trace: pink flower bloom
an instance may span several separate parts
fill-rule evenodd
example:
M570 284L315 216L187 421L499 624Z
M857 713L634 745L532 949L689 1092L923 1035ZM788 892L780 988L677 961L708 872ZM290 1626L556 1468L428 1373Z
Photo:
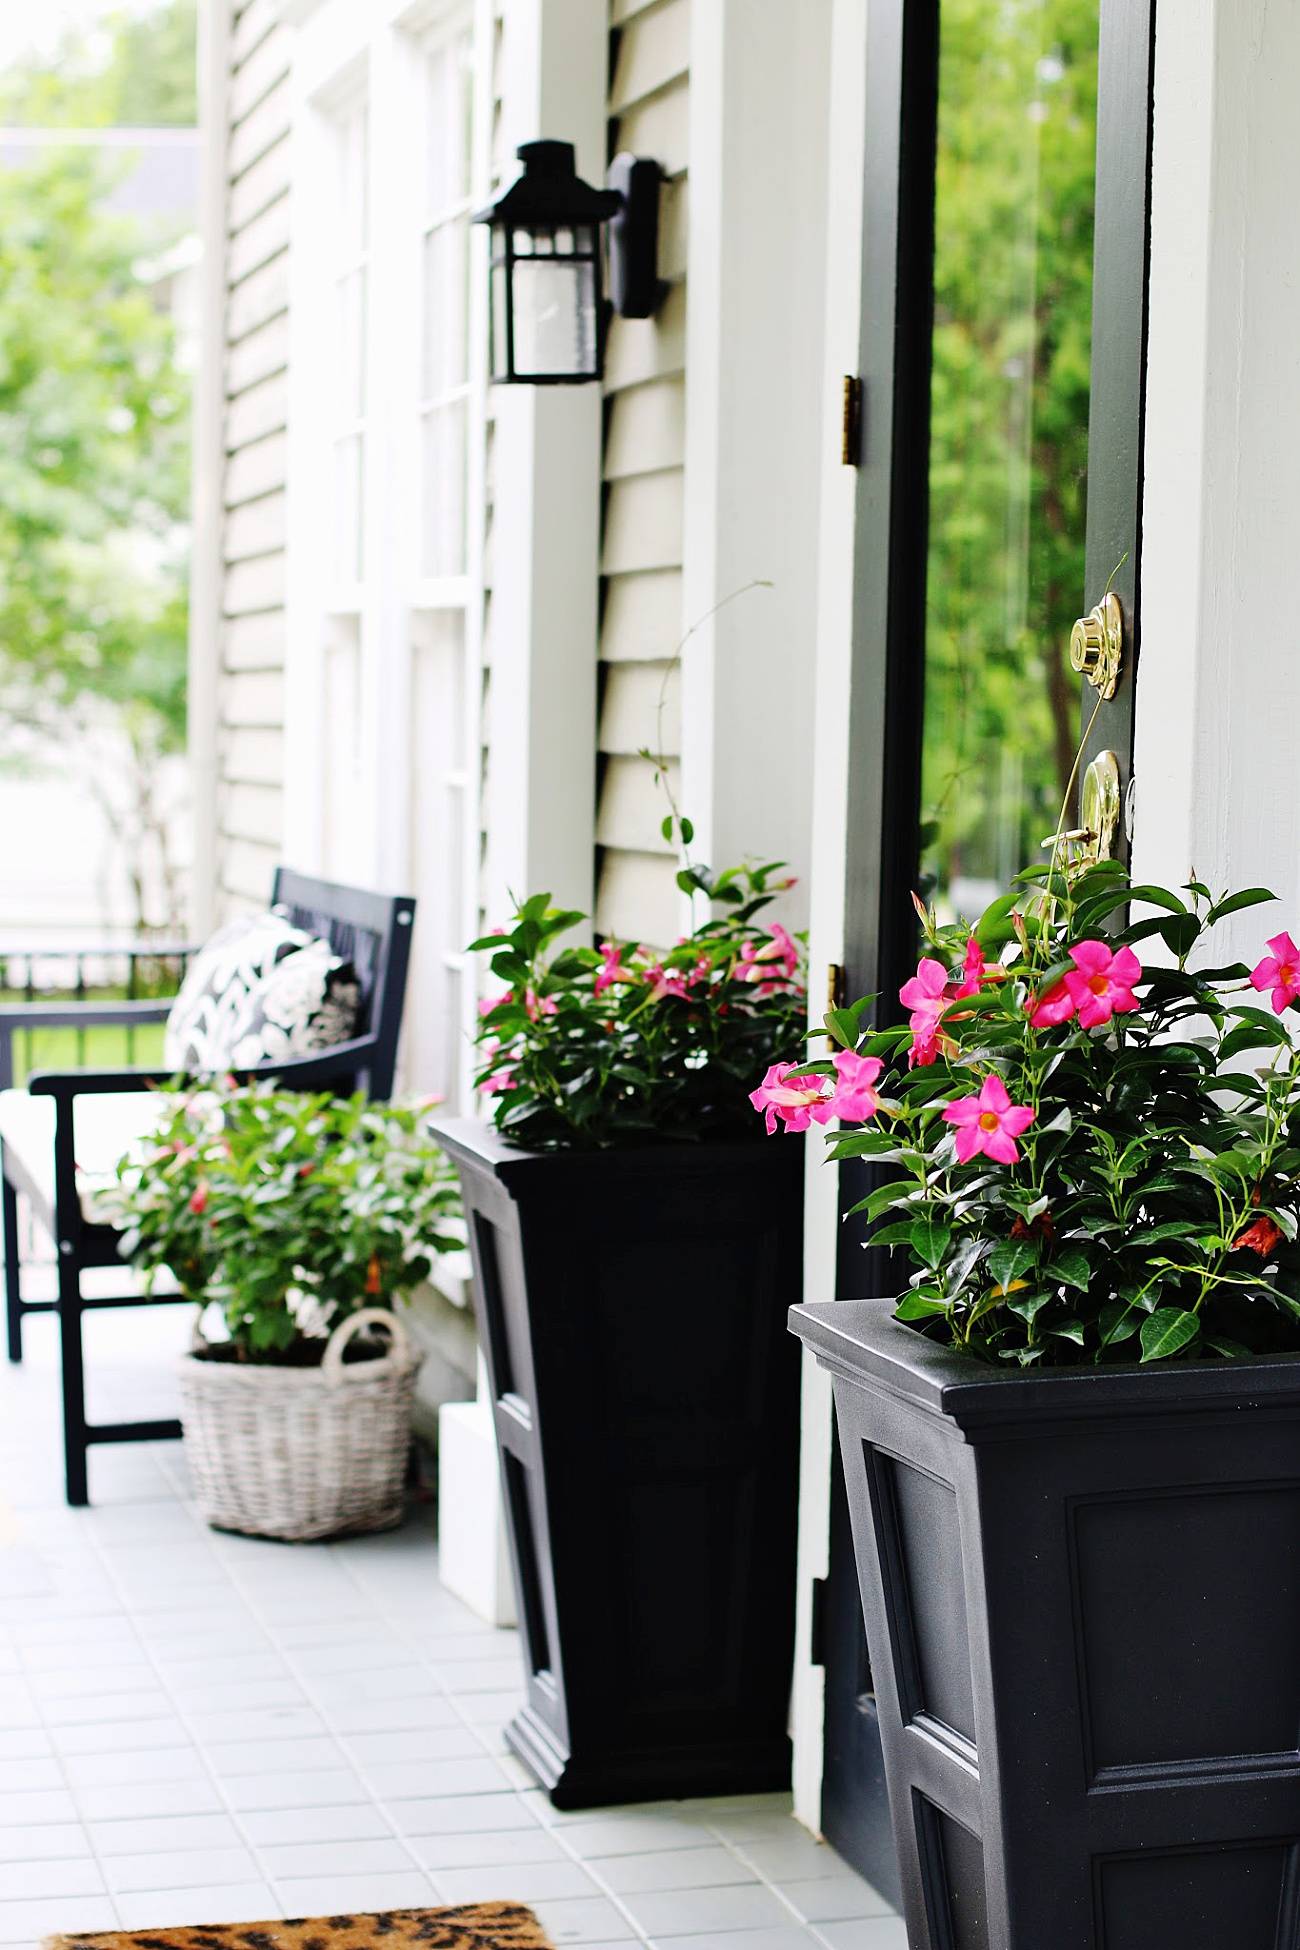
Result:
M830 1099L832 1114L846 1121L863 1121L876 1113L880 1106L880 1098L874 1087L884 1066L879 1058L860 1056L854 1052L842 1049L837 1051L833 1059L837 1077L837 1083Z
M986 971L985 957L978 942L973 935L967 943L963 965L963 980L954 992L957 999L973 996L977 993Z
M621 963L619 944L614 941L606 941L601 945L602 967L595 973L594 992L599 995L616 983L635 979L635 972Z
M769 929L769 940L758 947L750 940L743 943L736 975L740 981L759 984L759 994L769 994L793 984L798 972L800 957L799 947L784 927L774 923Z
M513 1001L514 997L514 990L505 990L493 997L484 998L479 1004L479 1016L486 1016L490 1014L501 1005Z
M1044 992L1030 1010L1030 1023L1036 1027L1051 1027L1070 1019L1075 1013L1075 1000L1061 979Z
M1123 946L1115 952L1103 941L1086 940L1074 944L1069 951L1076 967L1064 975L1063 983L1075 1007L1081 1027L1092 1028L1109 1022L1113 1014L1137 1010L1141 1006L1132 989L1143 973L1139 959L1130 947Z
M903 985L899 992L899 999L909 1011L918 1012L933 1010L951 998L948 972L940 962L932 958L923 958L919 963L916 975Z
M558 1000L553 996L540 996L530 988L525 991L525 1006L530 1019L536 1021L542 1016L553 1015L558 1012Z
M811 1121L825 1124L833 1114L831 1098L825 1092L825 1077L802 1074L796 1064L777 1064L770 1066L762 1082L749 1096L754 1109L764 1113L767 1135L775 1134L778 1118L789 1132L806 1131Z
M1015 1164L1020 1155L1015 1139L1034 1120L1032 1107L1012 1104L1004 1083L995 1072L985 1078L978 1096L952 1102L943 1110L942 1119L956 1127L956 1152L960 1162L967 1163L981 1152L996 1163Z
M1251 974L1251 982L1256 991L1272 990L1271 1007L1279 1016L1300 994L1300 951L1287 932L1267 941L1271 955L1261 960Z
M487 1076L478 1087L483 1095L491 1095L501 1093L513 1087L514 1081L513 1071L502 1070Z
M908 1053L908 1067L927 1067L935 1063L951 1039L945 1037L940 1026L941 1005L936 1004L924 1009L914 1011L909 1019L913 1040Z
M667 971L658 963L651 963L644 972L644 979L651 987L650 1001L658 1001L670 996L685 1000L688 993L686 979L679 970Z

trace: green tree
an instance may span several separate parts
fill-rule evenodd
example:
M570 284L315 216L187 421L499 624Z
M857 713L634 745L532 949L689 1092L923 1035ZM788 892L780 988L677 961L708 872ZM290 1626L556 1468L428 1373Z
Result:
M85 151L59 151L21 169L0 171L0 710L14 723L57 738L71 726L86 734L111 728L130 755L130 780L102 781L104 807L125 842L124 820L141 844L162 844L155 808L160 762L183 743L186 651L186 532L188 501L188 384L176 364L173 328L140 276L140 226L104 210L105 172Z
M1099 0L943 0L936 210L924 800L936 878L1005 879L1023 864L1055 822L1078 742L1078 688L1064 651L1083 594L1090 359Z
M196 72L196 0L157 0L156 4L137 10L120 8L107 13L92 36L80 27L68 27L50 54L18 61L0 76L0 119L8 126L53 128L193 126L197 123Z

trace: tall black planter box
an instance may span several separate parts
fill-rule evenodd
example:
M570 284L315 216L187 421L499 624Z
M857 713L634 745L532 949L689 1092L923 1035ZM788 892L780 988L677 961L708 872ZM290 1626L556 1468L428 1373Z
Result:
M787 1729L793 1650L799 1407L799 1350L785 1328L786 1302L800 1286L803 1154L798 1142L660 1146L627 1152L540 1154L512 1149L478 1122L449 1121L436 1128L460 1172L474 1265L479 1330L490 1378L527 1671L527 1703L506 1731L508 1742L561 1808L684 1795L774 1790L789 1785L791 1753Z
M1300 1942L1300 1359L1008 1375L939 1348L892 1318L890 1302L864 1301L793 1309L792 1326L832 1374L911 1950L1294 1950Z

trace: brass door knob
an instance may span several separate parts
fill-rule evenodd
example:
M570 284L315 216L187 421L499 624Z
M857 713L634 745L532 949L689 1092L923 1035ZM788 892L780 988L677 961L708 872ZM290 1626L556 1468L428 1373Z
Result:
M1114 697L1121 668L1123 644L1123 613L1119 599L1112 590L1097 605L1073 625L1070 643L1070 659L1072 667L1098 690L1104 700Z

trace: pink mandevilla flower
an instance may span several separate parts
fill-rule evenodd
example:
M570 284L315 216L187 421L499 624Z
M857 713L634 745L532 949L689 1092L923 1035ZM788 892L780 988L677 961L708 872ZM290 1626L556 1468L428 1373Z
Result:
M661 963L652 963L645 970L644 979L651 987L650 1001L658 1001L667 997L686 998L688 994L687 979L680 971L666 971Z
M778 1119L788 1131L799 1132L806 1130L812 1120L824 1124L834 1115L831 1098L826 1092L827 1078L800 1073L798 1065L777 1063L770 1066L759 1086L749 1094L755 1110L764 1113L767 1135L775 1134Z
M525 1005L528 1016L536 1022L540 1017L557 1014L559 1006L557 998L553 996L540 996L530 987L525 993Z
M1082 1028L1093 1028L1109 1022L1114 1014L1138 1010L1140 1003L1132 990L1143 974L1141 963L1132 949L1126 945L1113 952L1104 941L1084 940L1073 945L1069 951L1076 967L1064 975L1063 983L1074 1005Z
M606 941L601 945L602 965L596 972L594 983L594 994L599 995L618 982L635 980L635 972L621 963L619 944L615 941Z
M1300 994L1300 951L1288 933L1283 933L1267 941L1271 954L1260 961L1251 974L1251 984L1258 991L1271 990L1271 1007L1279 1016Z
M978 1095L950 1103L942 1113L943 1120L956 1127L955 1147L959 1161L965 1164L981 1153L998 1163L1015 1164L1021 1156L1015 1140L1035 1118L1032 1107L1012 1104L1004 1083L995 1072L986 1077Z
M748 940L742 945L739 964L736 973L740 981L759 984L759 995L773 993L794 983L798 972L800 953L798 946L785 928L778 923L769 928L769 940L759 946Z
M899 990L899 1000L910 1010L909 1022L913 1038L908 1058L908 1068L933 1064L941 1053L942 1039L939 1023L942 1012L953 996L953 988L944 966L934 958L922 958L915 975Z
M837 1081L830 1100L834 1116L847 1121L862 1121L874 1115L880 1107L880 1099L875 1087L884 1066L880 1059L841 1049L833 1058Z
M963 979L955 990L955 997L959 999L975 996L986 973L985 957L978 941L973 935L967 943L962 970Z
M1075 1013L1075 1002L1063 980L1059 980L1040 995L1030 1009L1030 1022L1035 1027L1051 1027L1070 1019Z

